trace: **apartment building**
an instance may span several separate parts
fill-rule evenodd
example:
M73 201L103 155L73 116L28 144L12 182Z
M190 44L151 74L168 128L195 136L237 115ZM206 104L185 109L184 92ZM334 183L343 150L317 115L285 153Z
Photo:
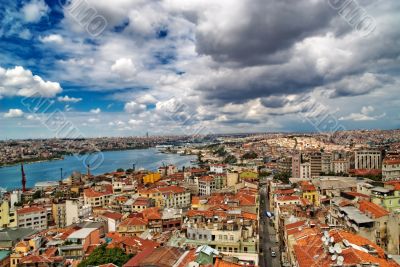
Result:
M137 217L132 217L134 218L128 218L124 220L119 224L117 228L117 232L121 234L123 236L138 236L147 230L147 226L148 222L145 219Z
M84 205L81 201L77 200L66 200L65 205L65 220L66 226L68 226L72 224L77 223L81 220L85 219L91 216L92 212L92 207L89 205Z
M236 253L250 253L257 254L259 249L258 244L257 224L256 215L241 213L240 210L236 211L213 211L209 210L205 211L189 210L186 215L184 225L187 229L186 234L186 243L197 246L202 245L208 245L215 248L220 251L232 256Z
M60 253L63 256L67 259L80 259L84 257L88 251L92 246L100 246L100 230L96 228L82 228L82 229L75 231L68 236L66 240L67 245L59 247Z
M300 164L300 174L299 178L304 179L310 179L311 177L311 166L310 162L305 162Z
M5 200L0 200L0 228L15 227L17 226L16 213L16 211L10 207L10 203L8 200L4 199Z
M203 176L198 179L199 194L202 196L206 196L209 195L213 192L215 191L216 187L215 181L213 176Z
M106 184L104 185L96 186L92 188L85 189L84 192L84 203L85 205L89 205L94 208L95 207L106 207L109 203L110 198L113 194L113 188L111 184Z
M332 154L330 153L322 153L321 158L321 172L327 174L331 172L331 168Z
M348 159L339 159L335 160L332 160L332 172L336 174L347 174L350 168L350 160Z
M322 157L321 153L314 153L310 155L310 177L316 177L320 175L322 171Z
M294 178L298 178L302 177L300 175L301 170L300 172L301 158L301 154L296 154L292 156L292 177Z
M161 187L157 189L161 192L161 193L163 197L163 208L185 208L190 207L191 204L190 191L188 190L183 187L177 186L171 186L167 187Z
M41 207L26 207L17 210L17 223L18 227L23 228L31 228L37 230L41 230L46 229L48 225L47 218L47 212L45 208Z
M388 157L384 159L382 165L382 177L383 181L398 180L400 179L400 157Z
M54 221L55 225L59 228L63 228L67 226L66 221L66 204L65 202L62 202L58 203L53 203L52 206L52 214Z

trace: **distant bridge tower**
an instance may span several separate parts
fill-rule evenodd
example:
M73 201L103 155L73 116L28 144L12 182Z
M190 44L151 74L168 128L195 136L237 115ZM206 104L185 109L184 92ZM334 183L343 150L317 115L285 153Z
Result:
M21 179L22 187L22 191L25 192L26 192L26 178L24 170L23 163L21 163L21 169L22 181Z

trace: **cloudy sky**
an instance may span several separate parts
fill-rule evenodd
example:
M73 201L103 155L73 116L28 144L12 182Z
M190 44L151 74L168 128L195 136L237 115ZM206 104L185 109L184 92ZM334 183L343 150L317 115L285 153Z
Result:
M314 131L336 129L382 128L391 129L400 127L400 63L400 2L396 0L368 0L348 1L347 7L341 4L347 1L325 0L119 0L29 0L25 1L3 0L0 11L0 138L68 137L69 131L51 126L56 122L67 123L83 136L108 136L181 134L274 131ZM328 115L329 123L322 122Z

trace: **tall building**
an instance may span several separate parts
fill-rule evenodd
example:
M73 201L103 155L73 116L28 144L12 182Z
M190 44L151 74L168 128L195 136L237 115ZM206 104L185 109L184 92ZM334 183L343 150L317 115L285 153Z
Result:
M380 150L368 149L364 149L356 151L355 152L355 169L381 169L382 155L381 151Z
M87 205L83 205L80 201L76 200L66 200L65 207L65 220L66 226L68 226L72 224L77 223L81 220L88 218L92 214L92 210L91 206Z
M56 227L61 228L67 227L66 226L66 204L65 202L61 202L59 203L53 203L52 208L52 213L53 217Z
M311 177L316 177L320 175L322 171L322 157L321 153L315 153L310 156L310 163L311 173Z
M321 172L327 174L331 172L331 168L332 154L330 153L322 153L321 158Z
M306 179L310 179L311 177L311 166L310 162L305 162L300 164L300 174L299 178Z
M292 177L295 178L300 178L300 169L301 159L301 155L300 153L292 156Z

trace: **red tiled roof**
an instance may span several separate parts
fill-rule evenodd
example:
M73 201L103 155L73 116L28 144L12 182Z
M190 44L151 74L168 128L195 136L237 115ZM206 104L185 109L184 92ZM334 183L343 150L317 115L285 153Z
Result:
M391 181L385 182L385 184L392 185L394 190L396 191L400 191L400 181L396 180Z
M199 181L208 182L210 182L214 180L214 177L210 176L204 176L200 177Z
M223 260L219 258L217 258L214 264L214 267L240 267L244 265L239 264L226 261Z
M153 208L148 208L143 210L142 213L143 217L148 220L161 220L161 216L162 217L159 211L159 208L155 207L151 207Z
M300 200L299 196L279 196L278 198L277 196L277 201L291 201Z
M146 247L145 249L137 254L133 257L127 262L122 266L124 267L138 267L140 262L151 254L151 253L156 249L152 247Z
M148 198L143 197L139 197L135 199L133 203L133 205L138 206L145 206L149 205L150 201L150 199Z
M102 215L102 216L115 220L120 220L123 216L123 215L117 212L107 212L103 214Z
M124 226L137 225L147 225L147 221L145 219L137 218L139 217L135 217L131 218L128 218L124 220L120 223L120 226Z
M366 213L371 213L373 218L379 218L385 216L389 214L389 212L382 207L374 203L367 201L364 200L359 202L359 208L361 212Z
M84 190L84 195L87 197L92 198L96 197L100 197L113 194L113 190L112 185L108 184L103 186L105 190L103 192L95 191L94 188L89 188Z
M305 220L303 221L299 221L294 223L286 224L285 227L286 230L297 228L302 226L305 225L306 221Z
M290 195L294 193L294 189L277 189L279 190L275 190L273 193L273 194L284 195Z
M382 170L378 169L352 169L348 171L350 172L349 173L360 176L369 175L378 175L382 173Z
M183 187L177 186L169 186L167 187L159 187L158 190L162 193L168 193L173 194L182 193L186 191L187 190Z
M17 210L17 214L21 214L34 213L45 212L46 210L45 208L41 207L24 207L26 208L22 208Z

